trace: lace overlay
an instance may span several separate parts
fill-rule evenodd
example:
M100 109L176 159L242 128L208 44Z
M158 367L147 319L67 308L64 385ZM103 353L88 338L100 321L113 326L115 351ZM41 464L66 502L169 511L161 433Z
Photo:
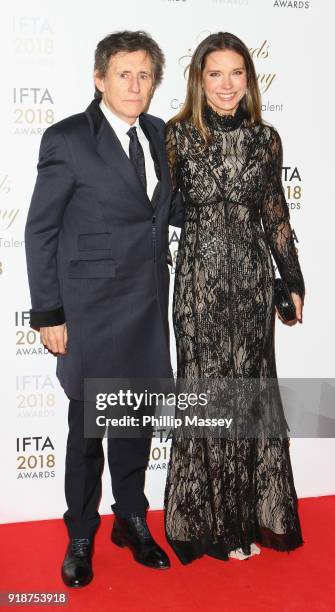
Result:
M282 151L279 135L271 126L262 125L248 127L240 108L233 117L222 117L206 106L204 116L211 135L210 145L205 149L199 133L190 123L170 125L167 131L167 146L172 178L175 187L181 190L185 206L185 222L181 234L177 260L173 311L178 363L178 377L190 380L208 378L277 379L274 349L274 271L271 253L282 277L292 291L304 296L304 284L290 227L288 210L281 182ZM173 439L165 495L165 521L167 537L184 564L207 552L226 560L230 551L240 547L245 554L250 554L250 544L255 541L280 550L291 550L302 543L301 533L287 440L285 436L276 438L238 439Z

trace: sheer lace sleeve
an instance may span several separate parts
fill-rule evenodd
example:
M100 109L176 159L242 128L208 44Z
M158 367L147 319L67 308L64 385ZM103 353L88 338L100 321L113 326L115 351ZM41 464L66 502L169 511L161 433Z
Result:
M268 172L268 183L262 204L261 214L263 225L271 251L279 271L281 277L287 284L290 291L298 294L303 298L305 290L304 282L299 263L289 220L289 210L285 198L281 180L282 156L282 149L280 137L276 131L272 129L269 145L268 158L269 169Z
M165 135L167 154L168 161L171 177L173 188L174 190L178 188L177 171L177 144L175 130L175 125L167 125Z

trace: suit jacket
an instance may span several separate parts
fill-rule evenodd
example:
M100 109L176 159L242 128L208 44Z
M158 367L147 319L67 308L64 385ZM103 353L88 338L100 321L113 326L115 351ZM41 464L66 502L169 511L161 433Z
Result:
M67 395L75 399L83 399L83 382L85 378L171 377L171 369L169 348L168 307L169 274L167 262L168 249L168 224L181 225L182 211L181 201L174 200L165 150L163 121L148 114L140 115L140 124L149 141L159 183L150 201L130 161L111 127L101 112L98 101L93 101L85 112L70 117L48 128L44 134L41 143L37 179L28 215L25 234L28 275L32 302L31 326L37 330L40 326L57 325L66 321L68 329L68 354L58 357L57 375Z

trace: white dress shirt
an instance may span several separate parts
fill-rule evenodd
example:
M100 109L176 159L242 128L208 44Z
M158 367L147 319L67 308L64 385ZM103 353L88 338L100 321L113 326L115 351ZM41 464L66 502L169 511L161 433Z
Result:
M133 125L130 125L112 112L102 100L100 106L101 110L114 131L122 146L127 156L129 157L129 147L130 139L127 133L130 127L136 127L138 138L143 149L145 161L146 176L147 184L147 194L150 200L151 200L154 190L157 184L157 177L155 172L154 163L150 151L149 142L146 137L140 126L138 117Z

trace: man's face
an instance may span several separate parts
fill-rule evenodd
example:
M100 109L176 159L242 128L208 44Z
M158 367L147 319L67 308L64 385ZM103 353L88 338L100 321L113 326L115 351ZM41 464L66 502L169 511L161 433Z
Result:
M96 72L94 76L96 86L102 93L102 97L105 104L116 115L131 125L135 122L137 118L147 107L154 90L154 82L153 65L151 57L143 50L132 52L119 52L111 57L109 63L107 71L105 76L101 78Z

